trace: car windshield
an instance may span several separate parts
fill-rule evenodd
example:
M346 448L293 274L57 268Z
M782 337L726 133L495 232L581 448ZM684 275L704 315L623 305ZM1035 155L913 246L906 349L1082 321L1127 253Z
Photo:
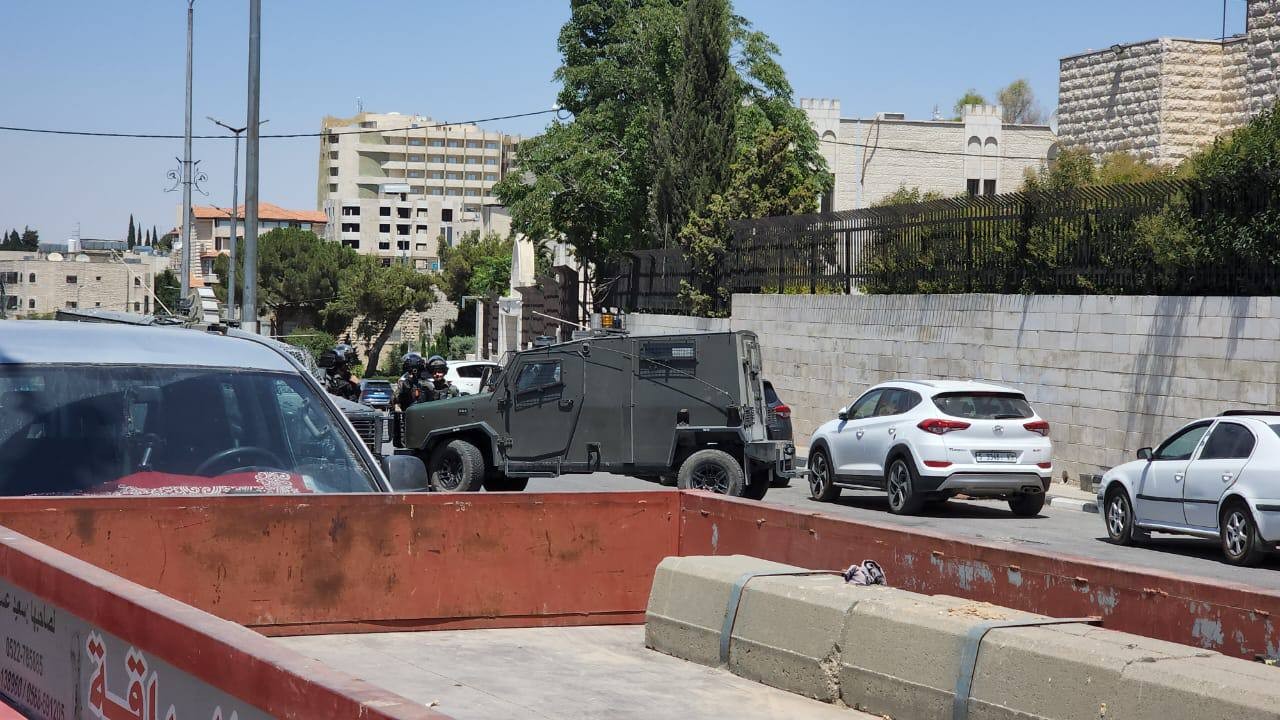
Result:
M176 494L366 492L377 490L376 482L326 404L299 375L231 369L126 366L0 365L0 495L63 494Z
M935 404L943 413L953 417L972 419L1018 419L1031 417L1034 413L1023 395L1018 393L998 392L952 392L935 395L932 399Z

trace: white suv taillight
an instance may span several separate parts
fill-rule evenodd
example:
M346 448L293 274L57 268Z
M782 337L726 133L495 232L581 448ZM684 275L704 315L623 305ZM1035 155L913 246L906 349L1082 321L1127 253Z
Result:
M1050 426L1048 422L1043 420L1037 420L1023 424L1024 428L1029 431L1033 432L1045 437L1048 437L1050 433Z
M775 416L781 419L790 419L791 415L791 409L786 404L780 404L774 408Z
M955 420L941 419L927 419L920 422L917 426L920 429L933 434L942 435L954 431L966 429L970 427L970 423Z

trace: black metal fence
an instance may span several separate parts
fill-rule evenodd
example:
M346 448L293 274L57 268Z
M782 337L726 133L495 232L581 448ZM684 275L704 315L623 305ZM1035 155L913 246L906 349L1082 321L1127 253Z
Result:
M732 243L718 272L720 286L732 293L921 293L966 292L1079 294L1280 294L1280 245L1272 228L1280 227L1280 200L1267 188L1276 187L1274 178L1261 178L1244 191L1213 191L1191 181L1173 180L1062 191L959 198L841 212L742 221L734 224ZM610 283L607 303L634 311L674 313L688 312L680 298L681 282L691 280L690 268L679 250L646 250L633 253L604 279Z

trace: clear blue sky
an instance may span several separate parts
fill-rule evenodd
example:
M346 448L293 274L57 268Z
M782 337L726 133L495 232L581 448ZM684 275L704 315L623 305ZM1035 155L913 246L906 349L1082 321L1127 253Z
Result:
M1222 0L1001 0L885 2L859 0L736 0L734 9L776 40L798 97L840 98L846 116L898 110L925 119L937 104L947 109L968 86L990 95L1013 78L1027 77L1047 111L1056 107L1058 57L1160 36L1206 38L1220 35ZM318 131L321 116L353 114L358 95L367 110L425 114L441 120L456 121L544 109L555 101L556 33L568 14L568 0L487 0L483 2L268 0L264 1L262 117L271 119L264 132ZM182 133L186 2L182 0L0 0L0 125L95 130ZM176 168L182 141L69 138L0 132L0 227L31 225L47 239L65 239L79 222L83 236L123 238L129 214L164 231L175 224L180 193L166 193L166 171ZM204 116L243 120L245 107L247 0L196 0L194 117L196 134L216 131ZM318 143L312 139L263 141L261 199L294 208L314 208ZM197 203L229 203L231 156L230 142L196 141L194 153L209 178ZM510 132L535 134L546 122L538 118L489 125ZM1243 30L1244 0L1229 0L1228 34Z

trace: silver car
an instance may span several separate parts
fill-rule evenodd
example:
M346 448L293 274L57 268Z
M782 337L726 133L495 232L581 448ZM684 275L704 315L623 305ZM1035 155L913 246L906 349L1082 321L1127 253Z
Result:
M1148 541L1151 531L1218 539L1227 560L1236 565L1257 565L1275 548L1280 538L1280 419L1280 414L1240 411L1198 420L1178 429L1156 448L1140 448L1137 460L1116 467L1104 473L1097 498L1110 541L1121 545Z

